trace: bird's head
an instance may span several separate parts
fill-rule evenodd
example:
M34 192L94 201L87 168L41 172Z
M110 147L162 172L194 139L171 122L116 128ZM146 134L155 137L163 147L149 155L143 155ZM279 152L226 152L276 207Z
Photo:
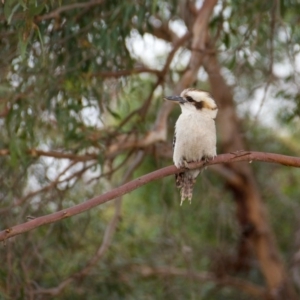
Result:
M163 99L176 102L181 106L182 113L188 113L195 112L204 113L214 119L216 117L218 109L216 104L213 98L208 92L192 88L188 88L181 92L180 96L170 96Z

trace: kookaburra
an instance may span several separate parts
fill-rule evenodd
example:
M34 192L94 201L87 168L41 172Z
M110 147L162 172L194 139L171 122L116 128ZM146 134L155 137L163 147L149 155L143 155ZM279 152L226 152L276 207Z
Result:
M176 167L179 168L186 167L187 163L201 161L201 160L208 161L216 156L216 136L215 119L217 115L218 109L216 104L212 97L208 92L192 88L184 89L180 95L181 96L175 96L165 97L165 99L179 103L181 110L181 114L178 119L175 126L175 133L173 143L173 160ZM175 175L176 181L176 186L181 189L181 204L187 198L191 203L194 182L200 171L200 169L195 169L193 170L187 170Z

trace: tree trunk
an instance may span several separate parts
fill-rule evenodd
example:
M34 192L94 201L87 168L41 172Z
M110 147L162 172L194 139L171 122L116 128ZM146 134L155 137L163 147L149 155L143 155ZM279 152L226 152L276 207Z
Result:
M237 207L237 215L239 223L241 227L244 241L243 244L249 244L254 251L260 264L262 272L264 276L270 293L273 299L297 299L294 289L289 281L283 264L281 260L278 248L272 231L269 224L266 209L257 186L254 175L249 163L243 163L239 164L229 164L225 166L237 175L241 179L234 181L228 181L227 184L233 194ZM241 134L239 121L237 117L231 89L226 83L221 73L221 69L216 56L207 54L203 62L204 68L208 74L211 88L212 95L217 102L219 109L217 120L218 140L220 145L219 152L232 152L240 150L245 150L245 144Z

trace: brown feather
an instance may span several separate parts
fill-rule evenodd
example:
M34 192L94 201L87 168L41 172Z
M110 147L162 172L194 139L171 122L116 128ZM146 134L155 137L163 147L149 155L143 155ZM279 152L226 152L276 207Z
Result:
M188 172L183 172L175 175L176 180L176 184L177 188L180 188L181 192L181 201L180 205L182 205L183 201L186 199L188 199L191 204L191 202L193 192L193 187L195 183L195 178L192 177L190 172L186 171Z

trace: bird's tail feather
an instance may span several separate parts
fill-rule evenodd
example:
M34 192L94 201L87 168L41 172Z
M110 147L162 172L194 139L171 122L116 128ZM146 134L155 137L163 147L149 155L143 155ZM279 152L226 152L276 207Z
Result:
M195 181L195 177L194 179L193 173L187 172L183 172L175 175L176 181L176 186L181 189L181 201L180 205L182 205L183 201L186 199L188 199L191 204L191 201L193 192L193 188Z

